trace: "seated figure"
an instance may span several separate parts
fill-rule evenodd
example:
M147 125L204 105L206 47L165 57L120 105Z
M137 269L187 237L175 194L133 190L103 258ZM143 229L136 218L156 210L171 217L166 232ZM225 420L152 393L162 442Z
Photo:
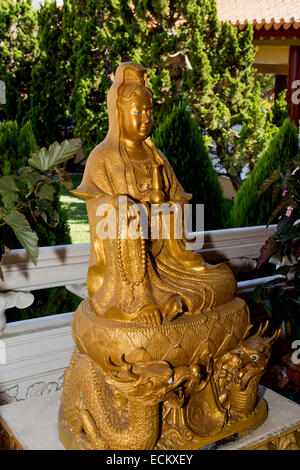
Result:
M225 262L214 266L205 263L201 255L186 249L183 226L176 232L178 217L191 197L181 187L167 159L151 140L153 100L146 81L146 68L128 61L117 68L114 82L108 94L109 131L104 141L93 150L88 158L82 182L74 193L86 200L90 227L90 262L87 279L89 297L81 302L74 315L73 332L75 347L69 366L66 370L58 422L61 442L69 449L195 449L235 433L254 429L265 420L267 413L266 403L257 397L258 383L270 356L271 345L278 335L266 340L262 335L265 329L250 337L249 311L245 302L236 296L236 280ZM152 207L162 205L176 210L169 212L171 223L169 237L153 236ZM164 228L165 214L161 212L156 219L158 229ZM132 225L141 236L123 236Z
M155 147L150 137L153 121L153 101L152 94L146 83L146 69L138 64L128 62L120 65L117 70L114 82L109 91L108 98L109 130L105 140L92 151L87 161L82 182L74 194L86 199L90 227L91 245L90 264L87 281L89 294L97 316L124 321L138 321L142 324L153 325L161 323L163 317L170 320L182 313L190 314L216 308L233 300L235 296L236 281L229 267L224 263L214 266L206 264L200 254L186 250L184 240L172 237L168 239L146 240L141 237L137 239L102 239L97 234L97 224L100 219L97 215L100 204L111 204L112 210L118 211L120 196L127 196L132 203L141 203L147 207L152 202L164 202L170 204L187 204L191 196L184 191L177 179L166 157ZM161 185L161 198L157 197L157 189L153 188L153 176L159 167Z

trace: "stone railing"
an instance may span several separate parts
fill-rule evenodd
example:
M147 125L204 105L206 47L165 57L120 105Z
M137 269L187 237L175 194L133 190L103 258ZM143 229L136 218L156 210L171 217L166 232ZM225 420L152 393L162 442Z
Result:
M33 396L45 394L61 389L64 369L68 365L73 348L73 341L71 333L72 312L40 318L5 324L5 314L9 316L9 307L25 308L34 302L34 291L51 287L63 286L83 299L87 294L85 281L89 262L89 244L71 245L40 248L37 267L30 262L24 250L15 250L3 256L1 264L5 280L0 282L0 331L2 335L0 341L0 404L21 400ZM236 265L243 258L257 259L260 249L264 242L274 231L274 225L268 228L256 227L210 231L205 233L203 249L200 251L206 261L212 263L229 259L229 264ZM256 286L271 278L261 278L238 283L238 295L249 292Z

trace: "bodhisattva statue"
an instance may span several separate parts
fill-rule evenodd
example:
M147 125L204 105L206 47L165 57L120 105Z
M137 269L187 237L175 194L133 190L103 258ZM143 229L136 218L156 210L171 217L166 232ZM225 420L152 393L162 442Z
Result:
M257 397L258 383L270 356L271 346L279 333L268 339L263 337L265 328L250 336L249 313L245 302L236 296L236 280L226 263L207 265L200 254L186 249L184 234L178 238L170 228L170 237L151 237L151 228L142 223L142 214L149 216L153 204L180 208L192 198L180 185L167 159L151 140L153 98L146 81L146 68L128 61L117 68L114 81L108 93L109 130L105 140L92 151L87 161L82 182L74 193L86 200L90 229L90 262L87 279L89 297L81 302L74 316L73 331L75 350L65 376L59 416L59 431L61 440L68 449L196 449L237 432L243 433L260 425L267 416L266 403ZM140 230L140 237L122 236L133 221ZM115 228L115 236L104 236L100 229L103 222ZM125 197L127 202L126 211L120 209ZM133 212L132 207L139 207L139 211ZM158 217L161 227L163 215ZM145 235L149 227L150 237Z

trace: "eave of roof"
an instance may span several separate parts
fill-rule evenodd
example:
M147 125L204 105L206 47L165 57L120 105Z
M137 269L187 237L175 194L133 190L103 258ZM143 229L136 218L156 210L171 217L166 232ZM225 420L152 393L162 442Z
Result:
M255 30L259 30L263 29L267 31L270 30L287 30L291 28L295 30L300 29L300 9L299 0L216 0L217 5L218 17L221 22L229 21L234 26L241 30L245 28L248 23L252 24Z

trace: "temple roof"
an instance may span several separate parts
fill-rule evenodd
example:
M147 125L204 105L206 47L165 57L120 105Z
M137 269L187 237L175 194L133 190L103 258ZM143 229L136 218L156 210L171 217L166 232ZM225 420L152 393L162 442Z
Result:
M234 26L243 29L247 22L252 24L256 30L264 29L267 30L273 29L278 30L281 26L286 30L292 27L292 28L296 29L300 28L300 0L216 0L218 12L218 17L221 22L228 21Z

